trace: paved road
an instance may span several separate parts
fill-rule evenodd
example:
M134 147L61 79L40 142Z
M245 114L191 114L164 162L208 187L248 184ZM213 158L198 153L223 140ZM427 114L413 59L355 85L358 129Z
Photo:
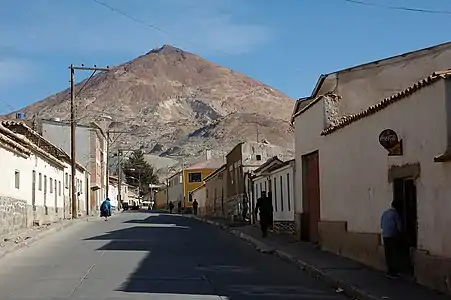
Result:
M347 299L341 294L336 292L318 280L311 278L296 267L269 254L262 254L240 240L216 228L193 219L178 216L153 213L132 212L125 213L106 221L99 221L78 225L44 239L23 250L6 257L0 261L0 300L32 299L37 300L70 299L102 300L143 299L244 299L248 300L257 299Z

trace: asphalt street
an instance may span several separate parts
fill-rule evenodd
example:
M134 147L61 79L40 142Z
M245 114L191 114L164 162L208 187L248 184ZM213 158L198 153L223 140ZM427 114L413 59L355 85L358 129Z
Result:
M37 300L70 299L110 300L129 299L247 299L307 299L316 300L347 299L344 295L336 292L327 285L303 272L295 266L272 255L258 252L251 246L237 238L217 228L194 219L173 215L139 212L130 212L121 214L107 221L102 220L76 225L37 242L0 260L0 300L32 299Z

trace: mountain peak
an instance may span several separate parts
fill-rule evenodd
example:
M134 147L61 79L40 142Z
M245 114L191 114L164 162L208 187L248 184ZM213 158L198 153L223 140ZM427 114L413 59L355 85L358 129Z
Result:
M168 44L166 44L161 47L153 49L146 54L150 54L155 53L165 54L184 53L185 53L185 51L181 49Z
M77 99L77 118L94 118L100 113L110 115L113 121L108 128L131 132L116 142L115 147L126 147L130 149L141 149L147 153L165 156L174 153L184 158L185 163L204 157L203 149L210 149L221 157L238 143L244 140L254 141L257 131L260 139L267 139L271 144L293 149L293 134L289 132L289 121L294 103L290 98L262 83L208 61L199 56L170 45L164 45L144 55L115 67L114 72L105 72L94 76ZM20 110L29 117L52 118L58 117L67 118L69 114L67 102L68 91L66 90ZM10 114L11 119L16 115ZM77 89L82 87L78 84Z

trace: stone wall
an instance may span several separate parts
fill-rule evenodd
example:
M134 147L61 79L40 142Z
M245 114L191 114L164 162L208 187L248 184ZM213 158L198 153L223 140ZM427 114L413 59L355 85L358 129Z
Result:
M274 231L274 232L292 235L295 235L296 231L296 225L294 221L274 221L274 227L273 225Z
M27 203L24 201L11 198L7 197L0 196L0 235L8 234L16 230L27 227Z

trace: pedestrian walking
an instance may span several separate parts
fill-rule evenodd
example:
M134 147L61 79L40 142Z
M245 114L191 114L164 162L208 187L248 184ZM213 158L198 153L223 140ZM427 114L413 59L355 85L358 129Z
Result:
M402 259L399 254L400 252L401 242L400 242L402 231L402 225L400 216L399 211L400 202L393 201L390 208L383 213L381 217L381 233L382 235L385 253L385 258L387 269L387 275L391 278L397 277L400 271L400 263Z
M193 211L194 215L197 215L198 211L198 203L196 199L194 199L193 206Z
M172 214L173 213L174 205L172 201L170 201L169 206L170 214Z
M259 213L260 219L260 225L263 237L267 237L268 233L268 229L270 226L272 213L273 211L272 202L270 198L266 196L266 191L262 191L261 193L261 197L257 199L257 202L255 210L255 214L256 216L258 212Z
M182 208L182 206L181 201L179 201L177 206L178 212L178 214L181 214Z
M105 218L105 222L106 221L109 219L107 218L111 216L111 205L110 200L109 198L105 198L107 199L103 201L100 207L100 216Z

